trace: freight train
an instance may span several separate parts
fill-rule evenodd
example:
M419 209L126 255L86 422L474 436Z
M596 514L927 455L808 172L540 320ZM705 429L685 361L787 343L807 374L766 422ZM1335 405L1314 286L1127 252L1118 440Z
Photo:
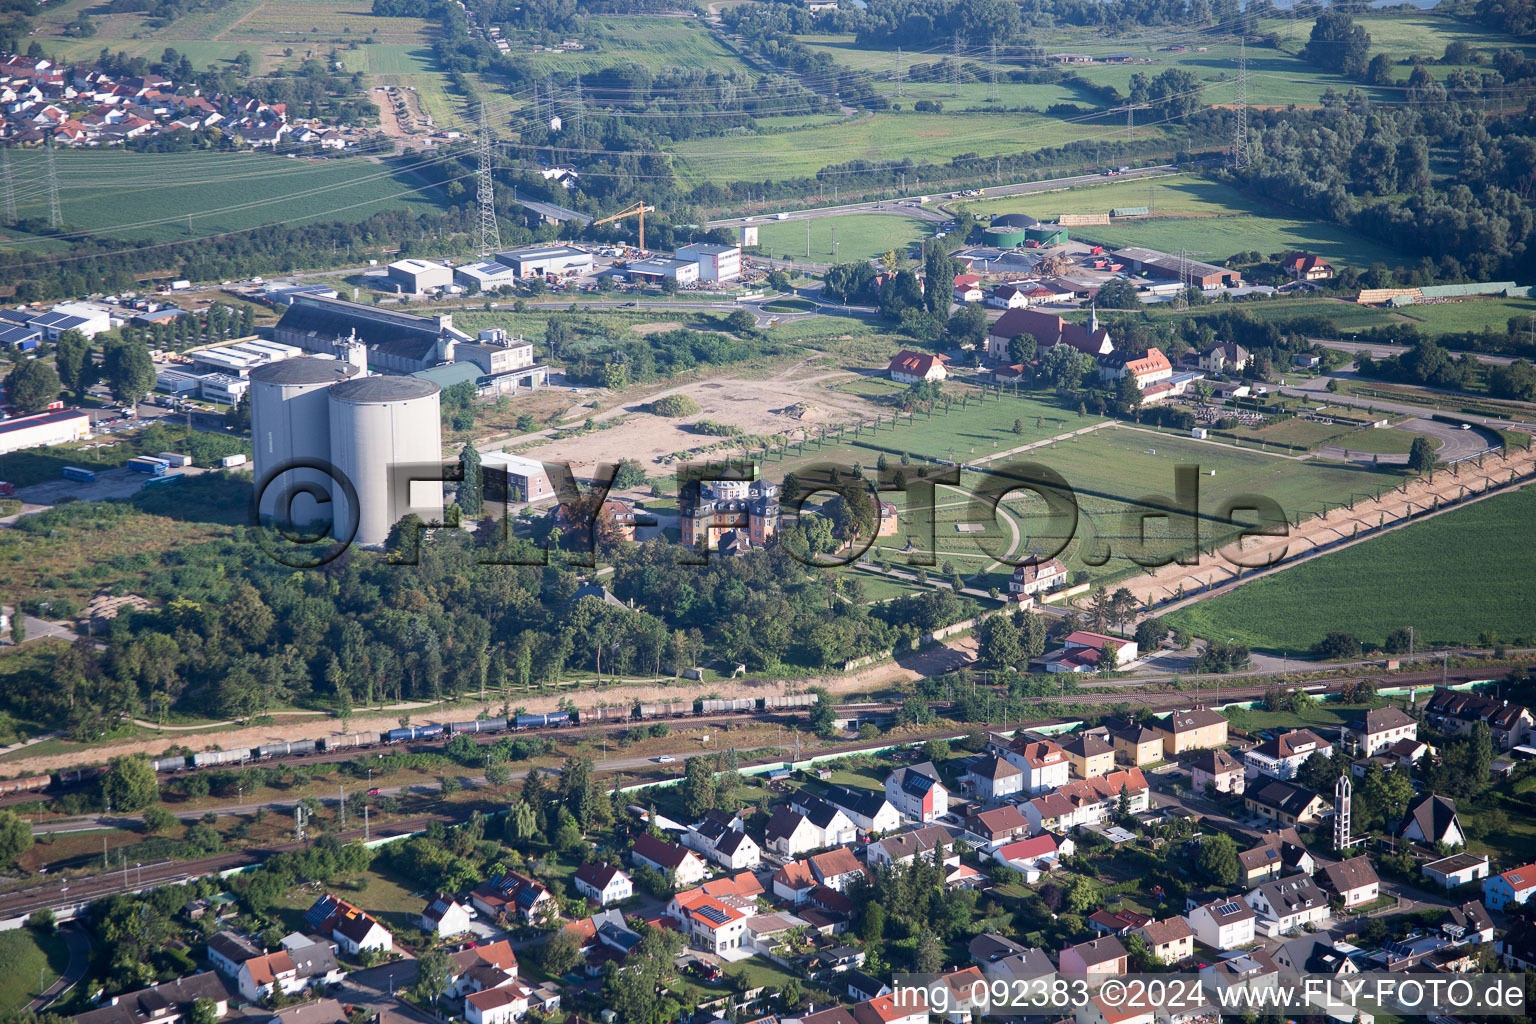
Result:
M756 698L712 699L641 704L539 714L528 714L417 726L296 741L154 758L149 764L157 774L237 765L341 751L420 742L435 742L459 735L493 734L567 727L573 725L626 723L702 715L790 711L809 708L819 699L812 694ZM66 770L55 773L0 781L0 796L74 788L105 774L106 767L93 766Z

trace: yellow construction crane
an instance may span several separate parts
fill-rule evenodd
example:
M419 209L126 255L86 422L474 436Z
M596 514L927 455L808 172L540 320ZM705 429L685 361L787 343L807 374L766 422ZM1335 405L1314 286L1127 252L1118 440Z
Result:
M646 248L645 241L645 223L644 219L646 212L655 212L655 206L646 205L643 201L637 203L615 215L592 222L594 226L608 223L638 215L639 221L639 247L643 252Z

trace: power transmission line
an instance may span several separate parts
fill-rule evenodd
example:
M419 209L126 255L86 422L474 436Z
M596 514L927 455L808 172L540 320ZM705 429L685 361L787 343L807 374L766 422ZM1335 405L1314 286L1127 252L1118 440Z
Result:
M1245 39L1240 36L1239 63L1235 109L1232 155L1233 170L1240 173L1249 170L1251 165L1250 160L1248 136L1248 111Z
M896 94L899 99L903 96L903 87L905 68L903 59L902 48L898 46L896 58Z
M494 189L491 160L491 134L483 102L479 110L480 117L478 186L479 228L481 251L487 253L500 249L499 230L494 203Z
M46 147L46 167L49 204L49 227L54 228L60 227L62 223L57 174L53 144L50 139Z
M998 48L995 39L991 44L989 79L988 103L998 103L997 63L998 59Z

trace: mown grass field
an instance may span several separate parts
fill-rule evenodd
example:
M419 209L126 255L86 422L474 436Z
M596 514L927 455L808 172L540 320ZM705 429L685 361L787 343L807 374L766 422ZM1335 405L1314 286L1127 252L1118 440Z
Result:
M116 151L63 150L56 153L63 218L67 230L150 241L171 241L254 227L279 221L291 224L314 220L358 221L382 210L403 206L436 205L430 193L421 192L418 178L398 175L390 165L360 160L296 160L267 155L189 152L141 154ZM13 171L21 181L35 180L43 173L44 153L20 150L11 155ZM47 195L42 189L26 189L18 199L18 211L22 218L47 216ZM67 244L68 238L55 241L55 248Z
M1230 186L1186 174L1174 174L1147 179L1105 178L1102 184L1082 185L1050 191L967 202L962 205L983 221L992 216L1011 213L1025 213L1040 219L1053 219L1062 213L1085 214L1107 213L1114 208L1152 206L1157 213L1207 214L1246 208L1251 201Z
M1506 331L1510 318L1520 318L1523 331L1536 315L1536 300L1487 298L1412 305L1396 311L1398 319L1416 324L1421 332L1431 334L1473 332L1489 329L1499 332Z
M1305 650L1331 630L1349 631L1368 644L1380 644L1392 629L1414 626L1420 646L1472 642L1486 631L1511 642L1530 637L1536 618L1536 547L1520 541L1536 518L1536 488L1497 496L1248 584L1227 595L1204 601L1170 615L1167 620L1204 636L1229 636L1263 650Z
M806 221L768 222L759 227L759 248L763 253L827 263L872 258L891 250L910 256L914 247L932 233L933 223L898 214L854 214Z
M1168 252L1188 251L1206 262L1220 263L1238 252L1256 251L1266 255L1300 249L1319 254L1334 264L1364 268L1376 262L1398 266L1408 261L1406 256L1338 226L1298 217L1247 202L1232 206L1218 216L1132 220L1119 220L1106 227L1097 226L1073 229L1073 237L1116 248L1142 246Z
M28 928L0 932L0 962L6 966L0 973L0 1013L11 1014L18 1011L55 981L68 966L68 952L63 938L56 934L42 936ZM41 978L42 988L37 987Z
M1041 115L926 114L902 112L874 114L831 126L775 134L689 140L673 147L680 177L685 183L777 180L812 175L825 166L857 160L894 160L910 158L915 162L945 162L961 152L989 156L1059 146L1073 140L1112 137L1117 129L1101 125L1087 126Z
M509 38L513 55L542 72L580 72L584 74L618 65L634 63L655 69L671 67L704 70L751 72L750 67L714 37L700 19L661 17L623 17L606 16L592 18L588 23L589 35L581 40L587 47L580 51L535 52L515 38Z

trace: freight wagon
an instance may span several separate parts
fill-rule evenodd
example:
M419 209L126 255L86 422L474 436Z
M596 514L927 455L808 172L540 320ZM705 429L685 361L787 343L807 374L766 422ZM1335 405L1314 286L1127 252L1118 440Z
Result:
M7 780L0 780L0 795L42 791L47 789L52 783L52 777L46 775Z
M237 748L229 751L206 751L192 755L192 767L202 768L242 762L251 759L251 751L247 748Z
M377 732L361 732L361 733L323 738L320 742L321 748L327 751L332 751L352 748L373 746L380 742L382 736Z
M183 755L165 757L151 760L150 765L155 772L171 772L183 770L187 765L187 758Z
M256 756L260 759L264 760L274 757L305 756L316 752L317 745L315 740L302 740L291 742L259 745L256 749Z
M385 742L392 743L407 741L413 738L415 731L411 728L395 728L387 731L384 735Z
M756 710L756 699L750 698L741 698L737 699L708 699L701 702L702 714L708 714L730 712L748 712Z
M104 774L108 770L102 766L89 767L60 770L55 777L59 786L65 788L79 785L93 780Z
M593 722L618 722L627 721L631 716L631 708L627 707L617 708L603 708L587 709L580 711L580 719L582 723Z
M694 710L694 702L668 702L664 703L640 705L640 717L644 719L673 717L692 714Z
M773 696L763 698L763 709L768 710L775 710L808 707L814 706L818 699L815 694L804 694L803 695Z
M489 718L463 722L449 723L448 730L452 735L490 733L505 731L507 726L507 720L503 718Z

